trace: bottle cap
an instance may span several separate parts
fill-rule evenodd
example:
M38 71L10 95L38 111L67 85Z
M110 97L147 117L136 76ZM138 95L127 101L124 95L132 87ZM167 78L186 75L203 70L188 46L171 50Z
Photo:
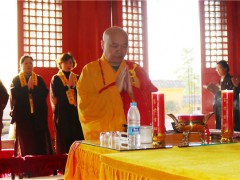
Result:
M130 106L137 106L137 103L136 102L132 102L131 101Z

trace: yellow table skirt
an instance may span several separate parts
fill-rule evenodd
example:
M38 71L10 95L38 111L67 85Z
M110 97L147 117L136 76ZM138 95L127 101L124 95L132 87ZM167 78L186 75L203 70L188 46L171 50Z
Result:
M110 153L114 153L119 152L114 150L113 150L85 144L75 141L72 145L70 149L67 161L65 170L64 179L69 180L85 180L90 179L92 180L99 179L100 163L100 155L103 154Z
M102 155L101 158L100 179L107 179L111 180L116 179L132 180L137 179L208 179L240 179L240 143L234 143L232 144L224 144L194 147L190 147L180 148L176 146L170 149L147 150L139 151L133 151Z

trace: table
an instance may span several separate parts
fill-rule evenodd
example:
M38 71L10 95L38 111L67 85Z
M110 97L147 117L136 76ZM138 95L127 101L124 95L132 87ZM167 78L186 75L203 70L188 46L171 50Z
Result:
M240 143L236 143L232 144L225 144L196 147L190 147L184 148L174 147L171 149L151 150L147 151L125 152L113 154L108 154L101 156L101 160L99 178L102 179L125 179L123 180L132 179L159 179L160 176L163 179L231 179L240 179L240 168L239 164L240 160Z
M99 141L75 141L70 148L67 161L64 175L66 180L67 179L71 180L74 179L84 180L87 179L99 179L100 167L100 159L102 155L106 154L115 153L120 153L118 152L120 151L106 148L100 148L99 145ZM172 144L177 145L181 143L182 138L182 134L171 134L173 133L166 135L166 144L168 145ZM199 142L199 134L197 133L193 133L190 137L190 142Z
M82 140L82 142L74 142L70 149L66 166L64 178L67 180L70 179L135 179L159 179L160 176L163 179L217 179L221 178L229 179L240 178L240 168L239 164L240 160L240 143L223 144L213 145L208 145L193 147L182 147L174 146L171 148L146 150L126 151L122 151L114 150L98 146L98 142L93 143L91 144Z
M81 141L77 141L72 144L72 145L69 152L67 161L64 175L64 179L74 180L73 179L81 180L89 179L94 180L99 178L100 164L101 160L100 162L101 155L111 153L118 153L119 151L100 147L82 143Z

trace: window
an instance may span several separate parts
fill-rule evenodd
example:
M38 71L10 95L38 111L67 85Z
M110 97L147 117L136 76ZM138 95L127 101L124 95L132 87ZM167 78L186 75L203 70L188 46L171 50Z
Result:
M226 3L225 1L215 0L205 0L204 3L204 11L205 41L205 57L206 65L205 63L206 68L215 68L216 64L216 62L220 60L224 60L228 61L228 40L227 35L228 37L227 28L227 18Z
M143 19L142 10L143 12L142 6L142 2L140 1L127 1L127 0L122 2L123 7L122 12L123 10L123 26L124 30L128 33L129 37L129 50L126 59L133 61L137 63L142 66L143 66L144 57L143 46L143 29L142 27L143 23Z
M37 1L25 0L23 4L23 24L24 54L29 54L35 59L34 64L35 67L56 67L55 61L58 55L62 54L62 7L61 0L51 0Z
M0 64L0 68L1 76L0 78L8 91L9 94L10 92L10 85L13 77L18 73L18 69L16 61L18 58L17 59L17 54L18 46L16 45L17 39L17 2L15 1L0 1L0 7L5 7L0 10L0 24L4 25L4 28L1 28L0 32L0 38L2 42L0 45L0 50L1 48L2 54ZM4 140L9 138L9 127L11 119L10 115L9 115L11 110L10 107L9 100L8 103L5 108L3 112L3 117L2 121L4 126L2 130L1 139ZM4 146L2 142L3 148Z

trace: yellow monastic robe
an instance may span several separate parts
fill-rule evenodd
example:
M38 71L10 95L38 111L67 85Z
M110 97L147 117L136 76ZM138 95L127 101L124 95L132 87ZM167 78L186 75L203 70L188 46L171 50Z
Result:
M100 132L111 131L123 131L123 126L126 122L126 118L124 113L123 104L120 93L115 83L117 78L119 74L126 65L126 61L122 61L122 62L117 72L113 69L103 55L98 61L93 61L86 65L83 69L81 75L77 84L78 98L78 104L79 116L82 126L85 140L95 140L99 139Z

